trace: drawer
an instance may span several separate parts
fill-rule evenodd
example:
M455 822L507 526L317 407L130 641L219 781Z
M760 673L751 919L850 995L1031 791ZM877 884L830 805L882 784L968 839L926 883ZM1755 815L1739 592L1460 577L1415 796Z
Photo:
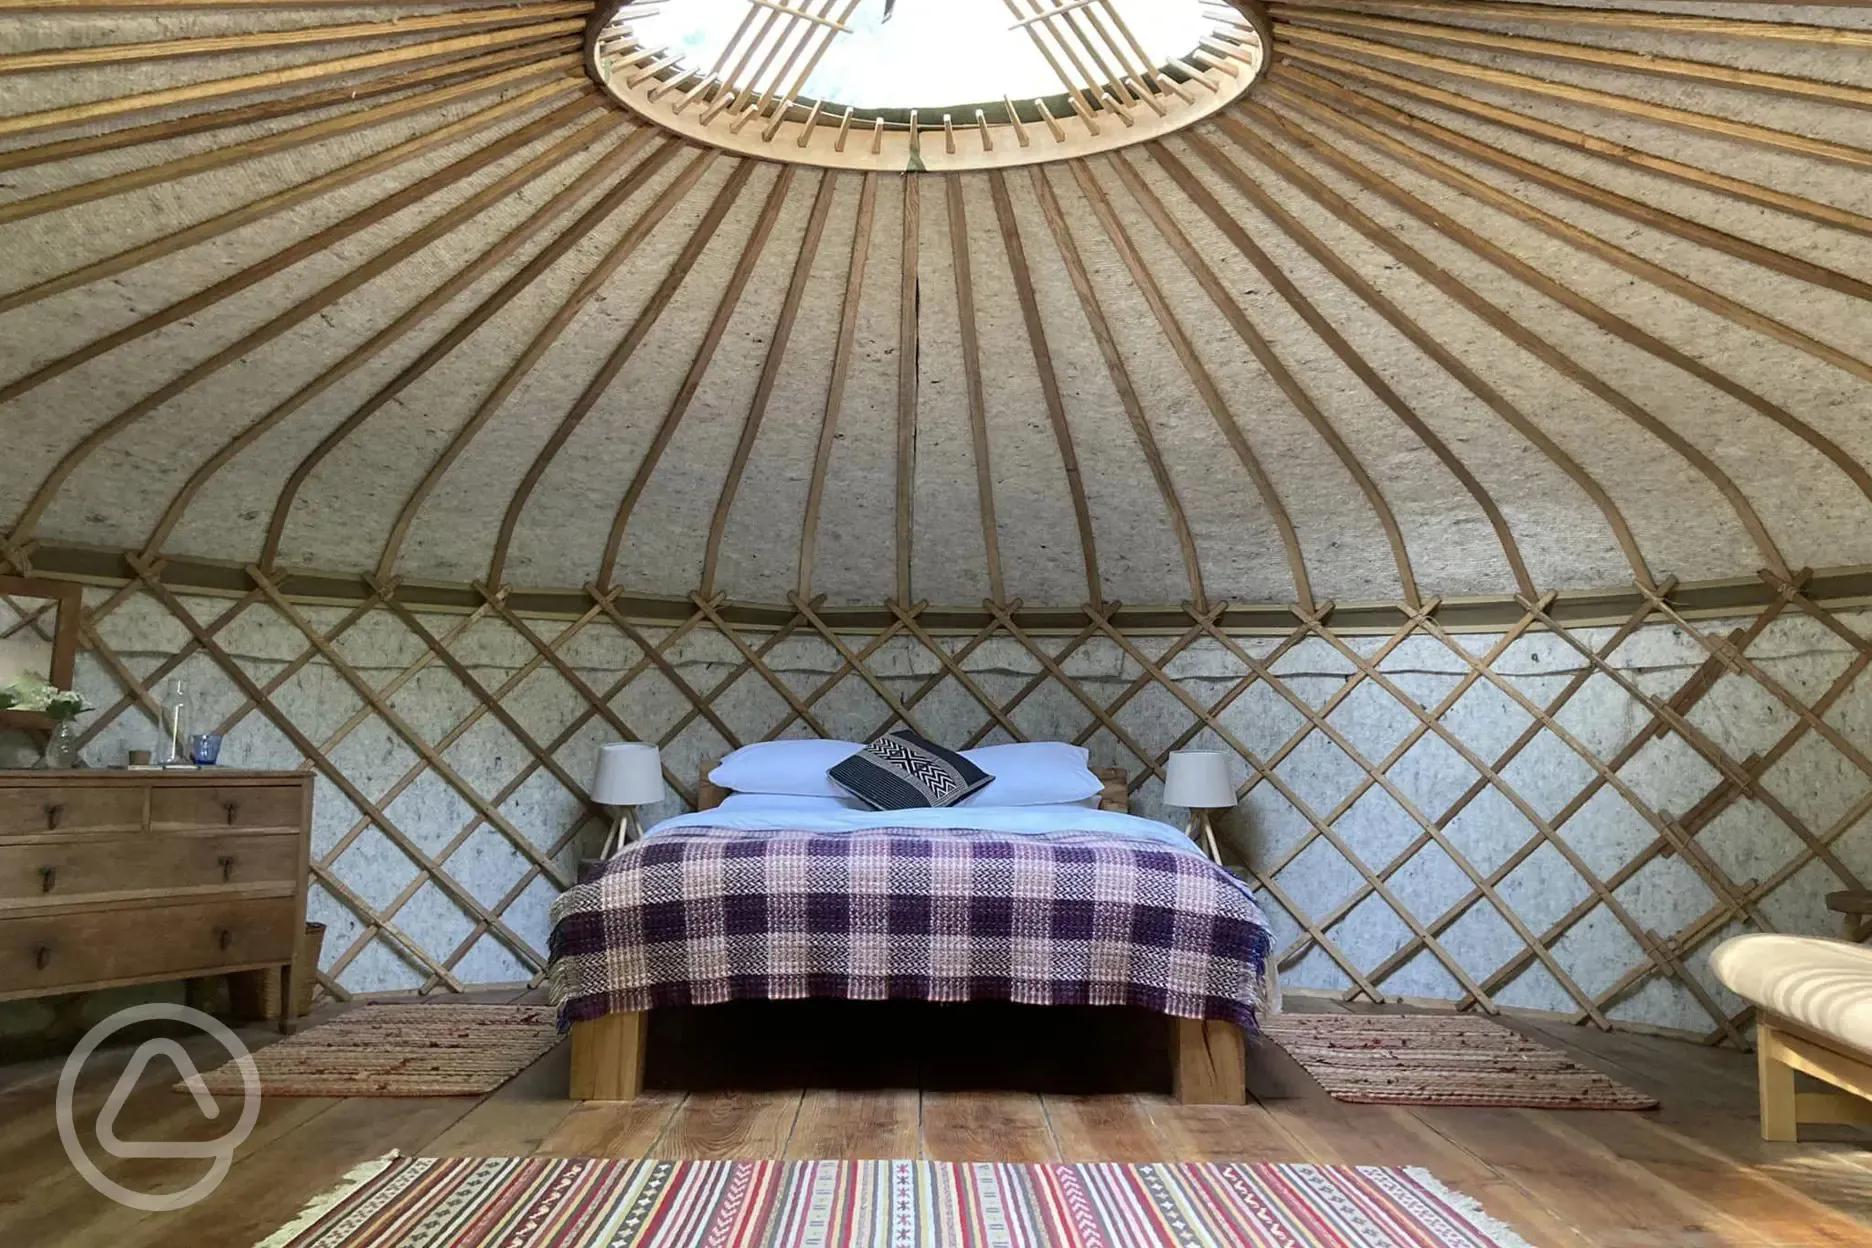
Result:
M303 814L303 789L297 785L250 786L201 784L184 787L158 786L152 790L150 802L151 827L156 830L193 828L244 827L299 827Z
M10 903L100 900L114 893L150 894L185 889L268 884L296 887L300 868L301 844L297 834L234 833L174 834L145 833L10 845L0 840L0 910Z
M227 966L292 961L298 925L295 898L272 899L109 910L0 920L0 995L58 991L65 986L209 972Z
M131 831L144 827L144 807L148 789L141 785L26 785L0 787L0 835L41 834L48 832Z

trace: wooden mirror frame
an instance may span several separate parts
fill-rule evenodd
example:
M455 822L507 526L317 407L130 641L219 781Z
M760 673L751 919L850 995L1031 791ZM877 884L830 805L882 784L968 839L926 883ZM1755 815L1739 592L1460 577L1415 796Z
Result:
M57 603L57 616L52 640L53 650L47 678L56 688L67 689L72 687L82 610L82 587L76 583L39 578L0 576L0 596L11 598L29 598L50 599ZM51 721L45 716L31 712L0 710L0 727L44 727Z

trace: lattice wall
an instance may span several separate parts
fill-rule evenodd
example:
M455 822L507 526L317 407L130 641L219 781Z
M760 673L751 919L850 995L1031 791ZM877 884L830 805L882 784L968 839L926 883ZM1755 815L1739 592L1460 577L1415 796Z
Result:
M295 603L257 570L244 598L180 594L152 575L117 588L89 588L79 684L101 707L85 730L88 757L106 764L149 742L151 692L174 674L188 679L200 724L228 732L227 763L317 770L314 915L330 925L320 981L334 995L538 980L546 951L548 905L604 819L582 793L600 743L625 736L662 742L673 794L659 815L685 807L703 759L747 740L816 733L860 738L905 720L942 740L972 744L1016 737L1080 740L1100 763L1131 767L1138 811L1161 814L1159 768L1172 749L1209 746L1238 753L1244 801L1222 827L1231 850L1248 863L1279 936L1285 983L1376 999L1400 996L1551 1010L1603 1025L1632 1022L1742 1043L1749 1016L1710 979L1703 961L1716 939L1744 928L1830 933L1823 895L1872 876L1872 681L1872 613L1821 607L1785 581L1773 606L1745 620L1689 622L1663 593L1618 627L1560 629L1538 601L1505 633L1452 635L1429 608L1390 636L1340 636L1322 619L1297 617L1288 636L1233 636L1194 611L1175 635L1124 635L1094 611L1072 636L1032 636L1004 609L972 636L932 635L906 606L882 633L841 636L804 600L779 630L733 626L705 599L679 627L637 625L596 592L579 618L524 618L495 597L467 615L406 607L390 588L347 607Z

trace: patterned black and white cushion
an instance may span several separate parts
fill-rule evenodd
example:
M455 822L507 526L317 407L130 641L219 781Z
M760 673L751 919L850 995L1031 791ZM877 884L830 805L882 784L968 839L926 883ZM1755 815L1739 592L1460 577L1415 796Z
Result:
M862 751L827 770L828 777L875 811L949 807L989 784L994 778L958 753L931 742L907 727L874 740Z

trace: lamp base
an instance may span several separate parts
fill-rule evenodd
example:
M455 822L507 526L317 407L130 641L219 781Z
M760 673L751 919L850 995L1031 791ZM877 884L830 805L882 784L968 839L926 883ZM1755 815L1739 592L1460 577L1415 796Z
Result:
M609 859L622 849L624 845L641 838L642 830L634 806L615 807L612 823L600 854L600 859Z
M1203 809L1192 809L1186 831L1191 840L1197 844L1211 860L1219 865L1221 861L1218 845L1214 834L1210 811Z

